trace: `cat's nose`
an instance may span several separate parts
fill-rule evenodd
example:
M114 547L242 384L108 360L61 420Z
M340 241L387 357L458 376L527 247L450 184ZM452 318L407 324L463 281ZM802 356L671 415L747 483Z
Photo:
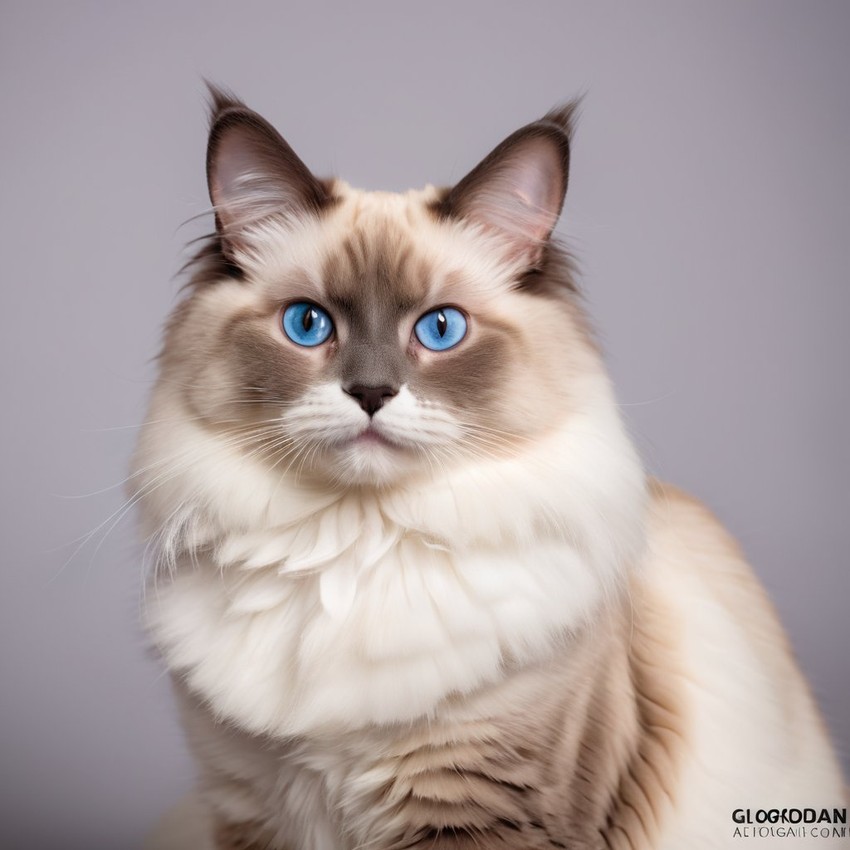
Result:
M357 384L344 389L346 393L357 399L362 409L371 417L384 405L385 401L391 398L397 394L398 390L390 386L369 386Z

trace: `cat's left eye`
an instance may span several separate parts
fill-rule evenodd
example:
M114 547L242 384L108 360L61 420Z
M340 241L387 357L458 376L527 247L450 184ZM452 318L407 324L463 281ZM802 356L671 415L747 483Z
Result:
M319 345L329 338L333 330L333 324L329 315L321 308L314 304L307 302L297 302L288 306L284 311L282 317L282 327L287 337L299 346L312 347Z
M439 351L450 349L459 343L465 336L467 332L467 320L461 311L453 307L443 307L425 314L416 323L414 327L414 333L421 344L430 350Z

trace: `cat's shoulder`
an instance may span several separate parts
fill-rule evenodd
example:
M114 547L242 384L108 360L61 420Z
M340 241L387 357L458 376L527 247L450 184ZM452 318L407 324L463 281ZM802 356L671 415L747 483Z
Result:
M649 504L647 528L648 546L646 556L649 561L674 561L683 569L688 565L699 568L700 574L711 583L712 575L720 580L729 579L759 588L741 546L716 515L705 503L678 487L651 477L648 484Z
M648 482L649 502L649 530L652 537L671 543L675 540L684 545L697 545L738 557L742 557L739 545L717 517L703 502L675 485L651 477Z
M660 580L684 593L699 595L704 606L713 604L728 613L739 615L757 631L762 642L768 636L776 649L787 650L787 641L768 594L749 562L741 546L710 508L694 496L671 484L652 478L649 482L649 506L644 567L651 581Z

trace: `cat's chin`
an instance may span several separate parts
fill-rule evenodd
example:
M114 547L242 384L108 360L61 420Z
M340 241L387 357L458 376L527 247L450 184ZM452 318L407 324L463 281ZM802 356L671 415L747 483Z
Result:
M372 430L368 429L356 437L336 446L325 454L321 470L316 470L338 485L387 487L408 479L420 466L420 460L413 449L392 441Z

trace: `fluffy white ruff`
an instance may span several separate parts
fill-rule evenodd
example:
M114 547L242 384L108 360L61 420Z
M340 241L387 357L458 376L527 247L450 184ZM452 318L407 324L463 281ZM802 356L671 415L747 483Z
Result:
M583 412L573 414L562 428L533 443L517 458L480 461L411 488L311 491L275 474L190 422L147 432L140 457L142 464L190 455L193 460L144 496L147 516L174 568L160 577L148 597L148 623L166 662L219 714L254 732L286 736L404 721L432 714L448 694L469 692L504 675L505 665L531 663L549 656L566 633L585 622L636 559L643 545L646 480L621 424L605 378L594 378Z

